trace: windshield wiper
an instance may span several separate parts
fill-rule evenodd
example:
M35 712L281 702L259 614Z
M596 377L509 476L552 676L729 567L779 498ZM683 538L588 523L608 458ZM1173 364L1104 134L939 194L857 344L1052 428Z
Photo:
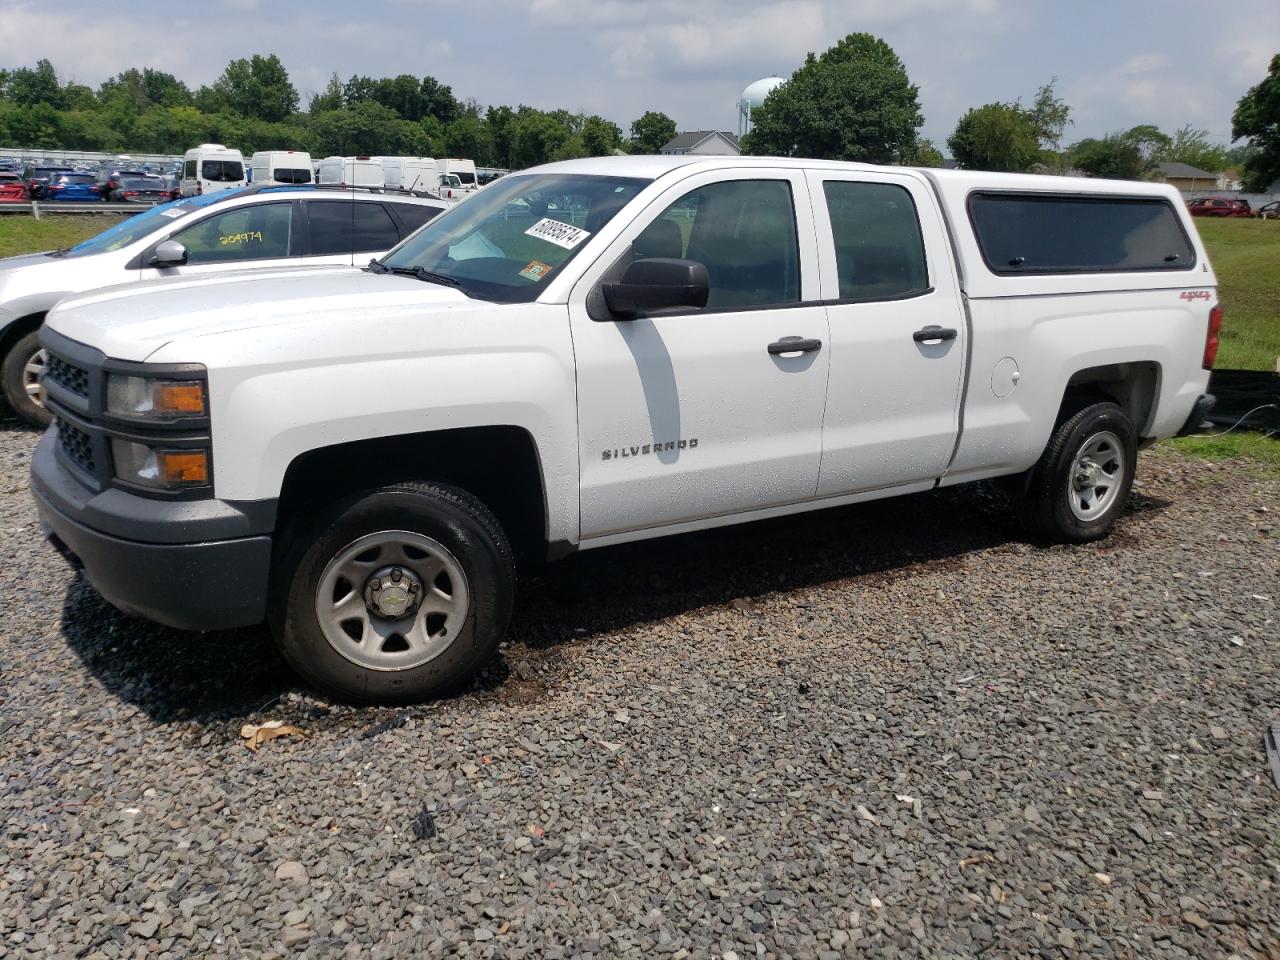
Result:
M376 274L391 273L398 275L410 276L423 281L454 287L460 286L460 281L454 278L432 272L420 266L409 267L391 266L375 258L369 262L368 269Z

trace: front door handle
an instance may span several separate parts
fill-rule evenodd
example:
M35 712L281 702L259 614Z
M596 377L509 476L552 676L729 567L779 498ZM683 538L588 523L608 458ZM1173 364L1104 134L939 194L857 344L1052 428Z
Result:
M815 352L821 349L822 341L818 339L808 339L795 336L783 338L768 345L768 354L773 355L783 355L795 353L804 353Z
M945 328L938 326L930 326L913 332L913 340L917 343L928 343L955 340L959 332L953 328Z

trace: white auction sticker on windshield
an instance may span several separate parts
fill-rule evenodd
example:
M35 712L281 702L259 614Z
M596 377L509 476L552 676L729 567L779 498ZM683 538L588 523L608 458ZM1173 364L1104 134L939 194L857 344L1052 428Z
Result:
M161 215L170 218L181 216L185 214L188 211L184 209L170 209L172 210L161 211Z
M589 232L552 218L544 218L525 231L527 235L550 242L565 249L572 250L590 236Z

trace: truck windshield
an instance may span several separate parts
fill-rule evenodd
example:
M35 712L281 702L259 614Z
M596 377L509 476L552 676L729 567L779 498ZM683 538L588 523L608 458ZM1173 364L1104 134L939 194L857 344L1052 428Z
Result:
M464 293L480 299L512 303L533 301L556 273L650 181L642 179L568 174L508 176L437 217L393 250L381 263L396 272L423 271L457 285Z

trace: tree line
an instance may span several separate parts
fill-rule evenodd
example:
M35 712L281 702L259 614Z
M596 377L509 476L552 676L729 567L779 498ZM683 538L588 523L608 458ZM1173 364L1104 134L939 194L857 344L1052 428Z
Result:
M215 82L193 90L173 75L149 68L125 70L94 89L82 84L60 82L53 64L41 59L35 66L0 70L0 143L30 148L176 154L202 142L220 142L241 150L298 149L317 155L393 155L466 157L483 166L521 168L555 160L629 152L652 153L676 135L676 123L663 113L648 111L633 123L629 137L611 120L561 109L545 111L522 105L481 107L475 100L459 100L450 86L431 76L353 77L344 82L334 73L325 89L301 107L299 94L277 55L256 55L231 61Z
M1070 106L1056 94L1054 79L1039 88L1028 105L1018 100L985 104L967 111L946 143L957 163L963 168L1011 172L1079 173L1097 177L1140 179L1150 176L1158 163L1178 161L1216 174L1233 164L1241 169L1247 190L1264 191L1280 177L1280 53L1272 59L1267 77L1241 97L1232 118L1233 147L1213 143L1206 131L1187 125L1169 135L1148 124L1063 146L1066 130L1072 123ZM752 129L742 146L746 153L936 166L944 161L938 148L918 133L923 121L916 84L911 84L904 65L889 45L868 33L851 34L820 55L810 53L803 64L752 113Z
M596 115L504 105L483 107L473 99L459 100L450 86L430 76L352 77L344 82L336 75L305 106L277 55L232 60L214 83L192 90L170 74L148 68L126 70L94 89L75 83L61 83L50 61L0 72L0 142L18 146L124 152L178 153L200 142L221 142L245 151L294 148L320 155L404 155L468 157L480 165L517 169L555 160L620 153L654 153L677 133L673 119L651 110L633 122L627 136L615 123ZM1263 191L1280 177L1280 56L1274 56L1265 78L1242 95L1232 117L1232 146L1213 143L1206 132L1189 125L1168 134L1149 124L1063 145L1072 112L1050 80L1024 105L1019 99L973 107L959 121L946 146L961 167L1012 172L1082 173L1091 176L1137 179L1149 176L1159 162L1178 161L1216 174L1231 164L1242 169L1246 190ZM754 111L744 153L932 166L943 163L941 150L918 134L923 122L918 93L898 55L881 38L855 32L819 55L814 53Z

